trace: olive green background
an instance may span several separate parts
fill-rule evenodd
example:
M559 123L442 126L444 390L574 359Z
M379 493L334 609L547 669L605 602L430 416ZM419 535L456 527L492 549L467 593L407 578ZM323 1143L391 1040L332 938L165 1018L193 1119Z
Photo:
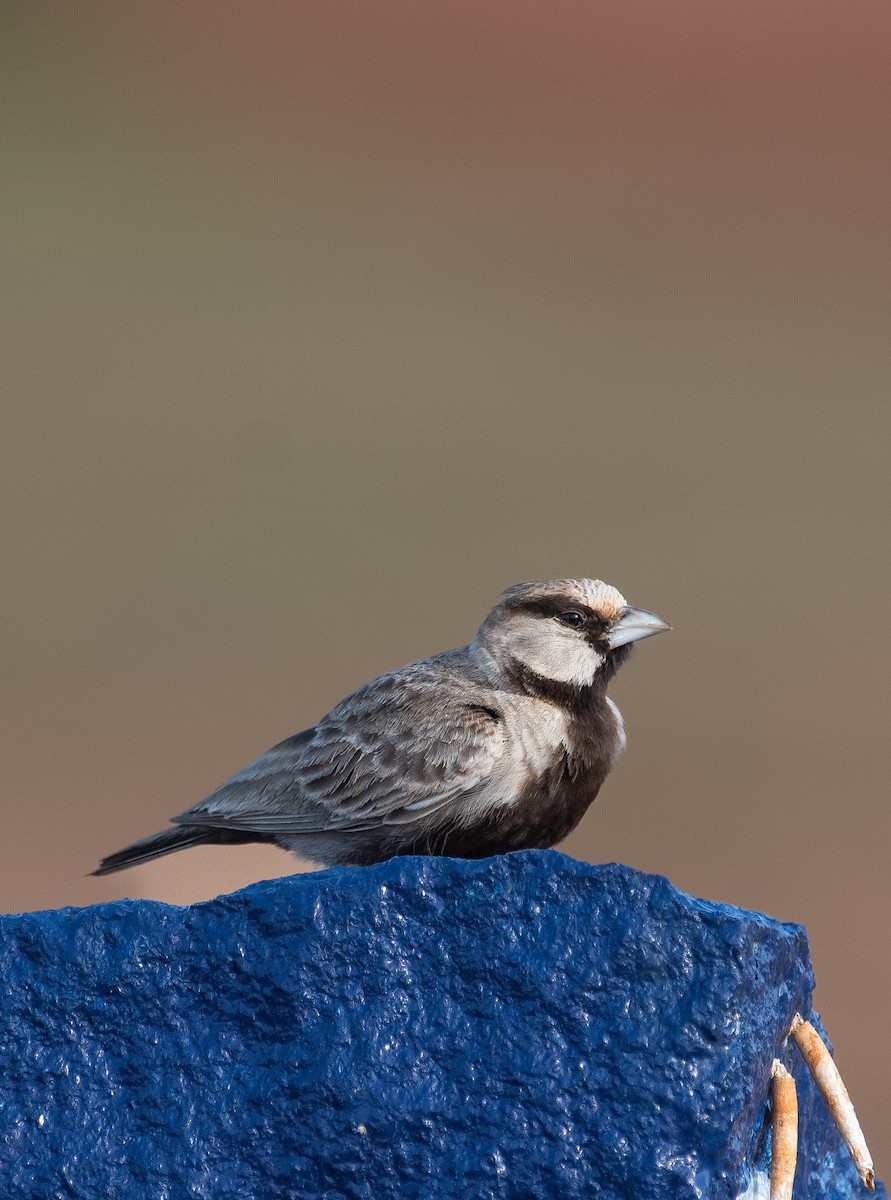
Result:
M155 830L273 742L311 723L352 688L388 667L467 641L502 587L529 577L600 576L673 623L675 632L640 646L612 689L629 727L627 755L564 850L592 861L622 860L697 893L807 924L819 979L816 997L882 1172L891 1174L887 1007L889 979L889 484L891 15L885 3L486 3L10 3L2 9L2 399L2 909L13 911L141 895L187 903L296 866L275 849L200 849L104 881L84 877L102 855Z

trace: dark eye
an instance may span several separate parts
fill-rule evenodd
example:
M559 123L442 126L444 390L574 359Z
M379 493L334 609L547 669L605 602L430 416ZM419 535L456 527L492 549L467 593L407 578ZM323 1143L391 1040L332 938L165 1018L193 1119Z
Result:
M568 626L579 627L584 624L585 618L581 612L575 610L571 610L559 614L557 618L560 622Z

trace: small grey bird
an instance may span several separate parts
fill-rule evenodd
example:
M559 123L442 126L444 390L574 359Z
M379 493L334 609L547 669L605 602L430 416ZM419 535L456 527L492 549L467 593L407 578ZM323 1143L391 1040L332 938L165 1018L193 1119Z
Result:
M445 854L473 858L523 848L552 846L570 833L590 805L626 743L621 713L606 695L607 684L637 641L671 628L655 614L628 606L618 590L600 581L571 579L519 584L505 591L469 645L399 668L359 688L311 728L282 741L171 822L175 825L103 859L95 874L100 876L194 845L268 842L322 864L366 865L400 854Z

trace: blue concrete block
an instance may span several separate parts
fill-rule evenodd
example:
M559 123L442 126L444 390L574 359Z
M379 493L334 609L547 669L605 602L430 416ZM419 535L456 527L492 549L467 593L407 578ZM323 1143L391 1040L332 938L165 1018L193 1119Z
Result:
M0 1014L0 1195L21 1198L215 1198L478 1200L729 1198L755 1193L768 1156L767 1095L772 1058L781 1057L799 1084L802 1141L795 1200L866 1196L797 1054L783 1042L794 1012L809 1014L813 982L804 930L756 914L685 897L664 880L617 865L591 867L554 852L531 851L480 861L408 857L365 869L339 869L273 880L189 909L132 901L3 918L0 924L3 999Z

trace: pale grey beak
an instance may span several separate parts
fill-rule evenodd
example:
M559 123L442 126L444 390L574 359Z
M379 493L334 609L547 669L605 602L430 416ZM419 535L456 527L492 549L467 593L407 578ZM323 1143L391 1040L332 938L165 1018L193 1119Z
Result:
M619 619L613 627L607 640L611 650L619 647L671 629L669 624L651 612L626 606L622 611Z

